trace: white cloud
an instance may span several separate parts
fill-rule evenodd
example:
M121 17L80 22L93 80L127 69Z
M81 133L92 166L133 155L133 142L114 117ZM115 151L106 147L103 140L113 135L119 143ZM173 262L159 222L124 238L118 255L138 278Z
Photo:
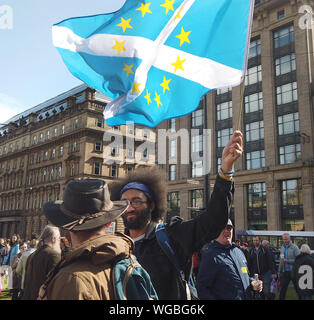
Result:
M0 123L4 123L5 122L12 117L16 115L24 110L24 106L15 98L3 93L0 93Z

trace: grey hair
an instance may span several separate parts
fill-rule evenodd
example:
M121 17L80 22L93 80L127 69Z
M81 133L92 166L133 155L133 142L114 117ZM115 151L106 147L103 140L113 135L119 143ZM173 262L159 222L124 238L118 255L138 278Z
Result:
M303 244L300 249L301 254L302 253L305 253L310 255L311 254L311 250L309 246L307 244Z
M51 238L60 236L60 233L59 228L51 225L47 225L43 230L40 236L40 240L41 244L52 242L50 241L53 239Z
M287 233L283 233L282 236L286 235L290 238L289 239L291 238L289 233L285 232Z

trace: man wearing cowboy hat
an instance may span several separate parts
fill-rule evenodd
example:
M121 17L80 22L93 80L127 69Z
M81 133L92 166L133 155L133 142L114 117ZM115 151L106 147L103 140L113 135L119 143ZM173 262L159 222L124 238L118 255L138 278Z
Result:
M114 289L110 277L113 259L129 257L133 248L133 242L129 237L122 234L106 234L106 227L125 212L129 205L128 201L111 201L107 185L104 181L96 179L87 179L85 180L74 180L68 183L65 189L63 201L48 202L44 205L43 209L48 220L55 225L69 232L72 248L50 274L39 292L39 299L58 300L107 300L114 299Z

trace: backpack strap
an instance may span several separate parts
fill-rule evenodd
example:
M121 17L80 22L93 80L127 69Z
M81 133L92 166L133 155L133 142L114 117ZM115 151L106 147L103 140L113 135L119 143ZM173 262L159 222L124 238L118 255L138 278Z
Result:
M155 232L157 240L164 252L173 264L178 272L183 281L184 279L185 281L185 275L178 262L177 257L172 247L171 246L167 231L166 232L165 225L163 224L158 224Z
M186 291L187 299L189 300L193 299L198 299L195 284L191 273L188 280L188 282L185 278L185 274L181 267L179 263L176 255L172 247L171 246L169 237L164 224L159 224L156 228L155 234L158 242L164 252L173 264L175 267L180 276L181 280L186 284Z

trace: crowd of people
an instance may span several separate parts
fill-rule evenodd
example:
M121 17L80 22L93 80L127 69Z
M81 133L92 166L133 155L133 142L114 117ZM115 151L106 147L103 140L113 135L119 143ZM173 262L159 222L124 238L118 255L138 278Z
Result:
M18 235L13 235L9 241L1 239L1 276L10 279L8 286L13 299L34 300L113 300L130 296L140 299L181 300L196 299L196 291L199 299L220 299L245 300L254 298L271 299L271 283L278 277L270 250L256 236L253 240L253 247L248 250L248 243L241 246L232 243L233 227L229 214L234 190L233 175L234 162L243 154L242 133L236 130L223 151L221 167L208 203L202 213L195 218L186 221L179 217L173 217L168 224L163 222L167 207L166 179L163 172L156 167L132 171L124 178L115 180L109 184L99 179L78 179L70 181L66 186L62 201L44 203L43 210L49 223L38 238L35 234L30 241L21 241ZM310 262L303 256L299 259L299 249L289 240L289 235L283 235L282 259L279 268L281 284L280 298L284 299L287 287L291 279L296 283L291 275L294 265ZM208 246L201 256L194 287L190 276L196 252L200 252L204 246ZM108 226L119 217L123 219L125 227L125 233L108 233ZM304 289L300 294L300 298L309 300L310 292L304 294ZM119 286L119 280L124 276L123 285ZM301 247L301 254L305 254L305 247ZM125 262L128 268L121 272ZM139 284L135 281L139 278L144 280ZM137 276L132 278L132 272L136 272Z

